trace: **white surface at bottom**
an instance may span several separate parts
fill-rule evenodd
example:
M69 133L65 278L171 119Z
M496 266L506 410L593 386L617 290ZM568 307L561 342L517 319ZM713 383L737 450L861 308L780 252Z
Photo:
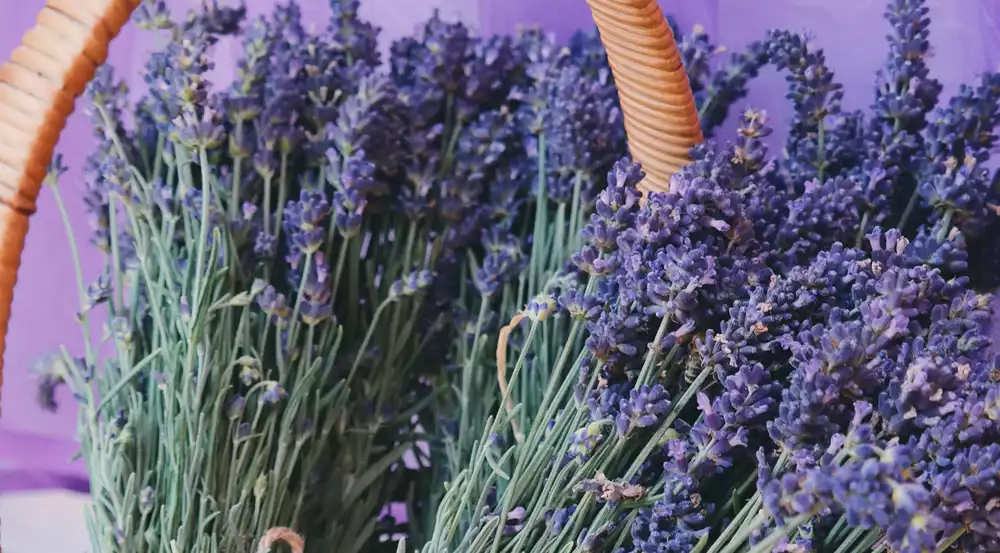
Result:
M84 513L89 501L89 495L58 491L11 493L0 496L0 543L3 553L86 553L89 549L89 540L86 528Z

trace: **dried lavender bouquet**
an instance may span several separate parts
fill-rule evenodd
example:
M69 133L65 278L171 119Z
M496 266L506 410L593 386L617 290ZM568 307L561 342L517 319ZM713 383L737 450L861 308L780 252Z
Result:
M438 104L398 94L389 71L380 68L376 29L357 17L358 1L332 1L333 16L325 30L308 34L296 2L280 3L270 16L244 23L244 8L224 8L211 1L175 23L162 2L145 2L136 14L138 25L168 35L167 48L150 56L144 76L147 86L135 104L110 69L103 69L87 91L99 144L88 163L84 185L93 228L91 242L107 255L107 274L88 286L79 276L85 339L95 308L107 309L112 358L103 360L88 339L84 358L61 357L46 376L41 394L48 400L55 385L67 384L80 402L79 433L94 500L89 522L95 552L245 552L271 527L288 526L303 534L311 550L351 552L379 548L379 514L411 475L399 462L419 438L413 417L434 399L423 374L444 364L431 345L443 330L449 295L431 289L439 261L465 256L454 221L465 213L466 190L444 181L451 136L438 130L422 108ZM213 44L224 35L235 35L244 46L236 83L212 92L207 80ZM429 173L424 181L410 171L417 162ZM62 167L56 167L52 181L57 198Z
M537 291L556 287L570 255L581 246L580 230L592 214L595 198L606 173L624 147L624 131L615 87L597 31L579 31L565 45L538 29L526 29L514 37L473 37L461 24L441 25L431 20L423 33L457 53L431 73L460 75L458 90L484 86L508 95L460 129L455 152L455 178L465 182L486 182L490 199L474 211L485 222L470 256L446 275L460 292L453 322L455 333L444 375L434 385L446 391L435 404L435 419L423 421L433 434L427 463L435 475L407 500L410 523L404 529L417 544L433 530L433 517L445 483L459 473L480 436L480 430L499 403L501 386L497 377L496 350L499 331ZM733 102L745 94L747 82L762 62L756 45L721 65L715 59L721 50L711 44L702 30L680 37L682 58L692 67L691 78L698 91L697 102L717 116L703 118L705 132L710 134ZM515 394L522 403L516 420L523 428L536 418L558 349L564 342L581 338L569 320L559 320L545 327L527 352L530 368L516 383ZM439 83L416 79L399 79L396 84L408 95L420 97ZM492 52L494 67L507 68L507 74L482 71L481 52ZM517 355L522 345L516 332L509 343L511 355Z
M929 23L923 1L889 1L890 56L880 76L871 113L841 111L841 91L822 55L801 36L775 30L759 46L759 59L786 72L796 113L782 159L769 158L761 140L771 132L761 114L748 110L735 143L701 145L693 151L694 162L673 178L670 190L639 202L640 167L623 159L612 171L583 235L584 243L556 286L536 296L523 311L522 345L512 355L506 404L486 423L462 471L449 484L424 551L805 552L892 552L1000 551L1000 412L997 356L989 349L990 283L998 190L983 165L996 141L1000 77L991 73L936 110L940 88L924 66ZM523 411L518 380L533 378L532 346L562 319L584 338L557 345L536 418L527 426L514 424Z

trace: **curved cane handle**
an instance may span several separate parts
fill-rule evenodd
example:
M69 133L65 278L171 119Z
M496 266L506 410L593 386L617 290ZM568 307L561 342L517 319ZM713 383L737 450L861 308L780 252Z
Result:
M3 355L13 293L30 215L35 211L37 198L57 141L77 98L94 75L97 66L106 61L110 41L116 36L141 0L48 0L33 28L27 31L7 62L0 66L0 385L3 372Z
M636 161L641 162L646 175L640 186L647 190L660 191L667 189L671 175L690 161L688 153L691 147L703 140L694 99L673 34L656 0L587 0L607 53L621 102L630 151Z

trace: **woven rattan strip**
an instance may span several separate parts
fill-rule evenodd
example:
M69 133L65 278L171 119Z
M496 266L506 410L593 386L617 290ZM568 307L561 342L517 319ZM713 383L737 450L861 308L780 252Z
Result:
M37 198L57 141L76 100L94 74L97 67L106 61L110 41L117 36L140 0L49 0L37 18L35 26L25 33L20 44L0 68L0 384L3 372L2 356L5 348L13 292L28 225L28 217L35 211Z
M671 175L689 161L688 150L703 139L693 96L671 29L655 0L587 0L605 46L619 92L631 154L635 160L642 163L647 175L642 184L646 190L662 191L667 189Z

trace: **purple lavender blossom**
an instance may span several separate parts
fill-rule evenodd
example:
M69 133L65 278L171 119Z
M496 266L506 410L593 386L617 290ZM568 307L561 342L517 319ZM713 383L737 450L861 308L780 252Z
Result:
M947 107L937 109L931 116L929 123L922 134L925 144L925 155L935 171L943 170L943 164L950 158L962 160L966 157L990 150L997 140L998 125L1000 125L1000 108L997 103L1000 96L1000 73L986 73L981 78L980 84L975 87L964 85L960 87L958 94L951 99Z
M318 251L325 241L325 221L330 212L330 207L323 192L304 189L300 192L300 200L288 202L284 211L283 224L293 247L304 253L313 253Z
M925 124L925 117L936 104L943 86L937 80L929 77L929 72L925 62L930 50L928 9L923 0L891 0L885 15L891 27L889 38L890 51L885 66L877 73L876 88L876 99L873 109L874 113L893 126L894 131L919 132Z
M836 242L847 242L853 239L856 234L862 219L861 209L863 205L862 190L858 184L847 178L835 178L821 183L814 181L807 182L801 195L788 204L787 218L778 231L778 239L784 253L781 263L785 266L790 267L802 264Z
M433 282L435 275L432 271L424 270L419 270L408 274L393 283L390 288L389 297L394 298L411 296L419 292L427 289Z
M173 26L170 13L163 0L143 0L139 5L133 15L133 19L138 27L147 30L153 30L168 29Z
M750 431L759 432L764 429L764 422L773 415L777 404L776 398L780 391L780 384L771 381L770 374L760 364L753 366L742 366L737 373L726 376L722 372L724 391L712 402L705 393L699 393L697 402L703 418L690 429L691 440L697 452L689 470L698 478L731 467L736 452L747 447Z
M976 157L969 155L961 162L953 158L946 160L944 173L932 176L918 187L921 196L935 212L936 217L944 217L944 225L939 233L949 231L948 222L952 221L966 232L976 234L979 229L985 225L984 219L998 216L987 209L986 202L992 197L991 180L987 169L981 167Z
M615 91L611 84L609 71L602 72L596 80L585 79L578 67L570 66L558 70L551 87L551 96L543 116L546 122L543 131L547 141L547 165L551 167L547 194L556 202L571 202L575 197L585 200L593 196L594 176L612 164L624 141L622 117ZM529 151L538 149L529 146Z
M54 353L42 357L32 363L31 370L36 379L36 388L35 399L38 406L43 410L54 413L59 409L56 397L57 390L65 383L65 369L61 367L64 362L62 353Z
M1000 545L1000 526L997 522L1000 508L997 502L999 488L997 471L1000 466L1000 447L996 443L983 446L975 445L957 452L948 463L932 470L932 484L939 500L934 513L949 525L948 531L964 527L971 531L960 543L970 550L993 551Z
M787 70L786 80L789 85L788 98L792 100L794 107L794 114L787 143L790 172L808 178L815 174L822 175L825 168L825 152L819 139L821 127L828 116L840 114L843 87L833 80L834 74L827 65L823 51L811 48L805 36L784 31L770 31L765 42L768 60L780 71Z
M268 286L256 299L256 304L277 324L284 324L290 315L291 311L284 296L276 291L273 286Z
M624 437L637 428L643 428L655 425L669 412L670 405L669 396L663 387L659 385L649 387L644 385L638 389L631 390L627 399L621 399L619 407L620 412L615 419L615 425L619 436Z
M330 2L331 14L326 35L333 46L342 50L341 56L350 62L361 62L371 67L376 67L380 65L381 57L378 45L379 28L359 17L360 0L336 0Z
M639 208L640 193L636 186L645 176L639 164L633 164L624 159L617 163L608 175L608 187L599 194L595 205L595 213L591 217L591 222L580 232L583 239L591 244L580 253L574 256L574 260L581 269L587 270L581 263L588 266L593 264L600 256L598 252L609 252L615 248L618 233L632 227ZM587 262L592 256L594 261Z
M277 382L273 381L263 382L263 386L259 401L263 405L275 405L282 399L287 396L287 391Z
M362 221L362 217L367 201L364 197L361 192L353 188L349 188L342 192L339 191L334 193L333 202L334 222L338 230L344 238L355 236L360 232Z
M632 525L631 536L635 553L683 553L692 550L702 535L709 529L702 529L706 519L713 511L713 505L704 502L701 496L697 493L695 484L690 478L679 481L668 479L665 485L664 497L660 499L650 508L642 509Z
M332 289L329 270L322 250L314 253L309 273L306 278L302 287L302 302L300 308L300 315L303 322L308 325L314 326L333 318L333 309L331 301Z
M825 514L841 511L850 526L869 528L876 526L886 529L888 541L898 550L916 553L935 547L937 534L943 527L943 521L932 512L931 496L922 484L914 480L909 468L912 462L911 451L903 446L875 443L871 427L861 422L871 407L860 403L848 435L837 442L850 451L853 459L842 465L834 462L788 473L770 480L763 487L765 505L777 516L788 517L805 514Z
M698 299L698 292L702 287L715 283L715 259L707 255L703 248L694 247L687 251L669 245L657 253L657 257L653 260L646 283L646 292L649 304L645 309L645 313L662 318L669 317L681 322L685 322L697 315Z
M482 108L490 109L499 107L505 102L514 83L518 83L521 77L519 72L523 70L524 61L512 38L507 36L494 36L475 40L472 46L472 51L468 61L464 66L465 89L458 99L457 113L460 120L470 121Z

